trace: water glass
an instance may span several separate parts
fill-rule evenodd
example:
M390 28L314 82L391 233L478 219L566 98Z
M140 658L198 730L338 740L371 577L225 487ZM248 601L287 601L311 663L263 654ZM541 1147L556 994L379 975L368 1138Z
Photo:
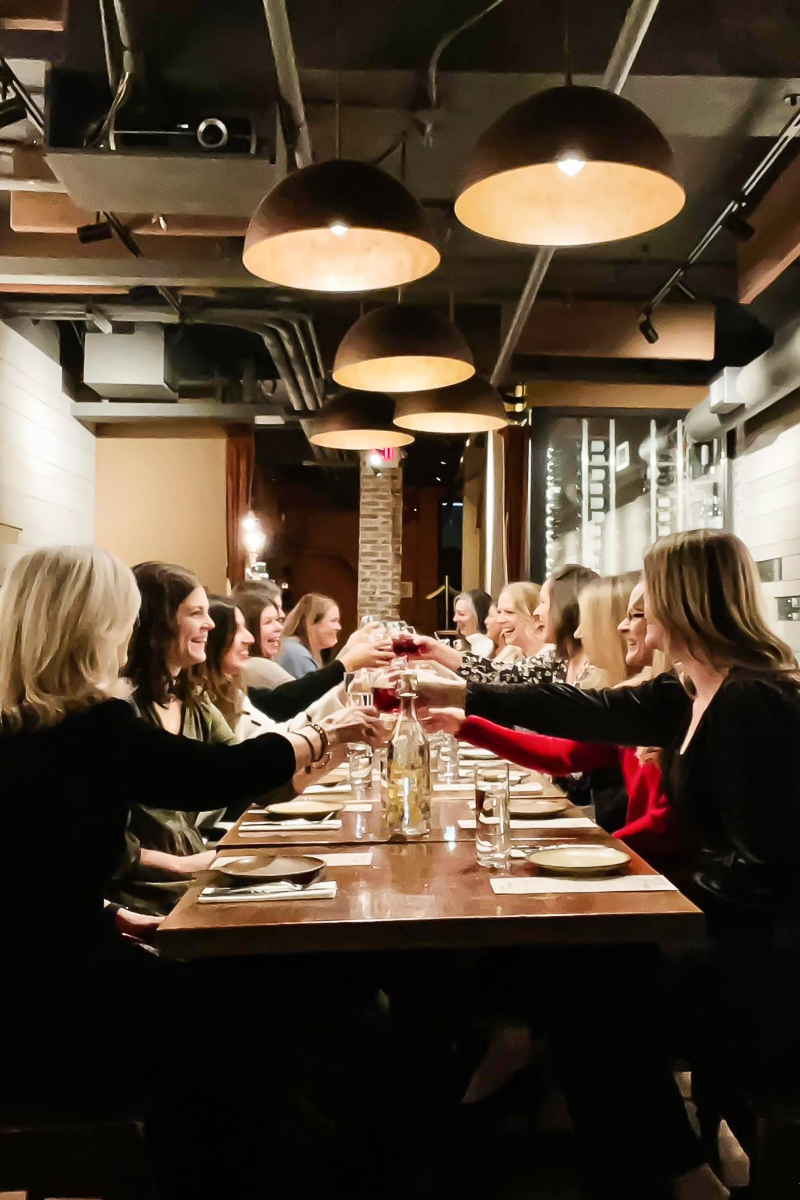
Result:
M438 778L440 783L455 785L460 782L459 743L455 738L450 735L444 734L439 747L438 762Z
M508 764L475 766L475 792L476 852L478 865L498 868L505 866L510 854L509 791Z
M346 693L346 702L348 707L370 707L373 703L372 680L372 672L366 669L361 669L355 673Z
M353 743L348 746L348 760L350 781L355 800L364 799L372 781L372 748L365 744Z

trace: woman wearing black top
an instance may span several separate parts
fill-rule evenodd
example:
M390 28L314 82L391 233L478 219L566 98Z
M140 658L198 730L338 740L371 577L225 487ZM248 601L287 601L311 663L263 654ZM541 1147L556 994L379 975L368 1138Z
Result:
M751 555L737 538L718 531L695 531L663 539L648 552L645 561L647 644L672 655L678 675L663 676L639 687L586 693L560 685L512 686L426 684L422 698L430 704L457 704L499 723L581 740L661 747L665 784L671 803L700 836L705 854L695 898L707 915L707 943L697 951L674 956L658 987L663 1002L660 1030L672 1036L671 1045L727 1095L740 1077L774 1067L776 1054L795 1062L799 1051L796 1015L800 1005L800 890L795 853L800 835L800 689L795 655L769 629L761 613L759 583ZM700 1157L664 1076L643 1052L632 1020L621 1038L606 1036L617 1059L627 1044L634 1074L627 1077L617 1061L611 1073L624 1081L615 1105L591 1066L604 1052L575 1034L560 1040L561 1055L578 1120L599 1164L613 1177L638 1174L643 1196L656 1195L652 1187L696 1166ZM725 1195L692 1170L689 1186L701 1189L670 1193L698 1197ZM630 978L631 991L657 986L640 973ZM622 1136L635 1146L635 1154L619 1155ZM624 983L613 995L618 1006Z
M17 562L0 595L0 811L8 853L0 879L0 1028L12 1033L4 1039L2 1082L6 1097L35 1104L80 1096L96 1103L116 1086L126 1100L152 1096L157 1083L165 1086L157 1129L171 1128L174 1136L156 1144L180 1156L162 1187L162 1196L259 1196L251 1182L214 1179L213 1159L231 1162L228 1154L203 1154L203 1138L225 1139L224 1122L243 1131L264 1106L245 1090L219 1104L200 1108L204 1064L199 1054L176 1053L176 1031L185 1045L199 1046L203 1031L236 1020L236 1004L254 1008L252 982L233 962L219 972L163 962L119 935L103 904L104 890L123 853L129 811L140 802L193 811L214 806L221 794L233 800L254 797L324 755L319 735L267 734L239 745L205 745L139 720L118 677L141 600L131 570L105 552L89 546L36 550ZM351 725L340 730L343 741L375 739L379 720L354 708ZM281 1000L292 993L292 975L281 967ZM234 1072L245 1085L247 1071Z

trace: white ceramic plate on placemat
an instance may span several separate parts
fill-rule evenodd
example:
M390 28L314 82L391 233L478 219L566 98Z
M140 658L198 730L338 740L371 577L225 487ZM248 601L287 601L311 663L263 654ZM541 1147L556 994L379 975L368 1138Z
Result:
M244 856L223 864L216 868L221 874L239 879L264 882L271 881L311 882L324 868L325 864L321 859L308 856L293 857L282 855L278 855L271 858L260 856Z
M582 843L576 843L540 848L528 854L529 861L548 873L559 875L600 875L615 874L630 861L630 856L622 849L601 844L597 845Z
M300 818L312 821L317 820L323 820L344 809L344 803L320 795L319 799L315 798L298 797L292 800L270 804L266 806L265 811L269 816L278 819L293 819Z
M554 817L566 811L570 804L566 799L556 798L534 798L515 796L511 796L509 803L509 813L512 818L528 819Z
M461 759L475 759L498 760L498 756L486 749L476 747L461 745L459 749L459 754Z

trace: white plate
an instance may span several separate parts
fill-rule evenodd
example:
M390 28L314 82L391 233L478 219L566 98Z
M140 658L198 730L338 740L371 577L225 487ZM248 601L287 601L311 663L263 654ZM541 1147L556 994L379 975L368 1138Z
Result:
M462 745L460 748L460 757L464 759L486 759L499 761L498 756L489 750L477 747L466 746Z
M559 875L603 875L616 873L630 860L630 856L622 849L605 845L596 845L576 843L549 847L542 847L528 854L529 861L544 871Z
M511 817L526 819L535 818L544 818L558 815L566 811L569 806L567 799L555 798L535 798L512 796L509 801L509 813Z
M271 858L260 856L244 856L223 864L216 868L221 874L251 881L279 881L283 880L297 882L313 880L323 869L325 864L321 859L308 856L294 857L278 855Z
M317 799L300 796L289 801L274 803L266 806L265 812L273 818L303 818L307 820L322 820L344 809L344 803L323 797Z
M530 778L531 771L514 767L510 767L508 776L510 786L515 786ZM467 767L466 771L463 767L460 772L460 776L471 783L474 779L474 767ZM477 764L476 762L475 766L483 766L483 763Z

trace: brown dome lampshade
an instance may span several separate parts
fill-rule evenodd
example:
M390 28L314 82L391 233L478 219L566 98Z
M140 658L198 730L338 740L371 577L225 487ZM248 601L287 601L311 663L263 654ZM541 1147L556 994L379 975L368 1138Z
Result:
M375 309L358 320L346 333L336 353L332 376L340 385L361 390L401 393L435 389L463 381L474 374L472 354L464 337L452 323L427 307L401 304Z
M448 434L472 434L500 429L508 423L504 404L498 392L483 378L474 374L470 379L448 387L403 395L396 400L394 421L396 426L415 431Z
M671 147L654 123L631 102L605 89L569 85L541 91L511 108L483 133L474 149L464 185L455 203L456 215L463 225L485 236L505 242L539 246L580 246L614 241L649 231L669 221L683 208L686 193L678 181Z
M326 402L316 416L306 422L310 430L309 439L313 444L330 448L349 450L365 450L407 445L414 441L413 436L393 425L394 403L387 395L362 392L346 392Z
M338 159L315 164L288 175L264 198L249 223L243 255L244 266L253 274L272 283L307 290L334 292L362 291L403 285L431 273L440 263L430 219L420 204L399 181L377 168L362 162Z

